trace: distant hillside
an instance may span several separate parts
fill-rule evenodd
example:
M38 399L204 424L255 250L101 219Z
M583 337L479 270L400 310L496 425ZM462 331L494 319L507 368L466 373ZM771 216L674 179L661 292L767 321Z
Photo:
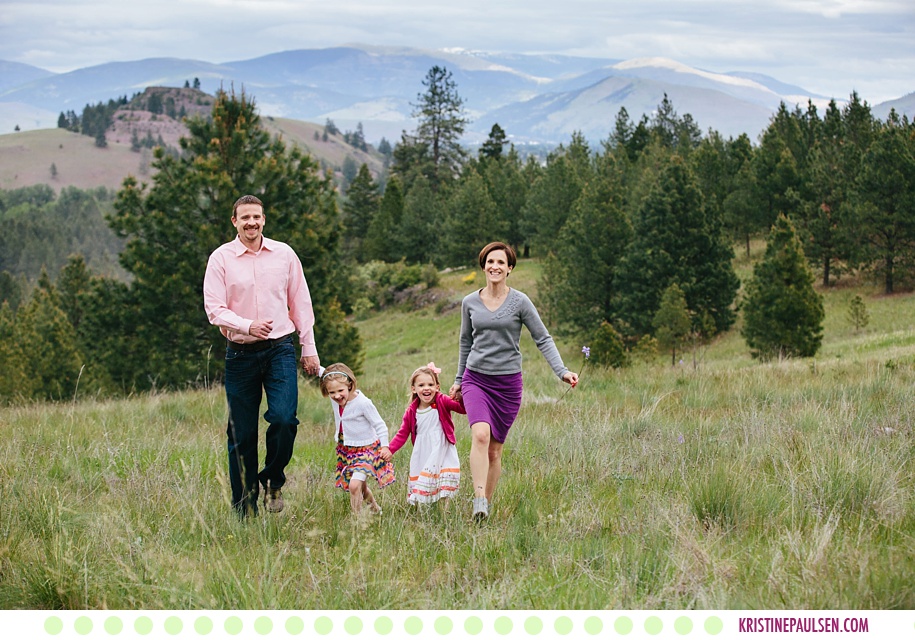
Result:
M34 66L8 61L4 61L0 60L0 94L5 91L12 88L27 85L32 82L42 80L54 76L54 73Z
M915 91L895 100L885 102L873 107L872 111L876 117L885 120L888 116L891 109L895 109L898 115L908 115L910 121L915 120Z
M107 148L96 147L94 138L61 129L44 129L0 135L0 188L9 189L38 184L48 184L58 191L68 185L86 189L102 186L118 190L127 174L134 175L141 181L151 182L153 156L149 146L136 147L138 142L145 144L147 140L177 149L179 138L188 134L187 127L176 117L169 117L168 112L191 115L209 114L214 97L193 89L151 87L136 96L126 105L115 112L112 125L106 133ZM354 148L345 142L341 135L328 136L327 142L323 140L324 126L285 118L263 117L262 124L272 135L280 136L287 145L295 145L305 150L324 166L338 172L349 155L359 165L366 163L376 176L382 172L383 158L371 149L368 153ZM163 113L150 112L151 103L161 105Z
M712 128L729 137L745 132L755 141L782 100L791 108L811 100L822 109L832 97L843 105L853 88L846 95L822 96L767 76L735 70L727 72L695 68L672 59L652 58L624 60L548 55L514 55L473 51L355 45L277 52L252 59L213 63L172 58L159 58L128 62L115 62L29 80L0 89L0 131L12 131L17 124L26 129L55 126L57 113L121 95L130 95L140 86L182 86L188 79L199 78L202 90L213 93L221 87L244 88L256 101L262 115L322 123L329 117L344 131L362 123L367 141L398 140L402 131L416 128L412 113L426 73L434 64L449 69L470 119L464 142L472 145L485 139L493 124L498 121L513 142L567 142L570 131L581 131L589 140L605 139L621 106L636 121L654 111L666 91L680 115L690 113L703 131ZM897 111L915 118L915 106L904 102ZM874 106L875 113L882 114L881 104Z
M134 96L128 104L118 109L113 118L113 124L106 133L109 142L133 144L135 139L139 141L149 140L156 141L161 140L166 146L178 148L180 137L187 135L188 131L181 119L185 117L206 116L212 111L214 97L196 89L188 88L150 87Z

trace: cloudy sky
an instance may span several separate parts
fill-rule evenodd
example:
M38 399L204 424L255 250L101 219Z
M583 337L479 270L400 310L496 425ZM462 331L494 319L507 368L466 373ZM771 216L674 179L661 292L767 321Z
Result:
M285 50L336 46L349 43L436 48L464 48L497 52L556 53L624 59L661 56L710 71L757 71L822 95L844 98L854 89L871 105L915 91L915 2L908 0L276 0L3 0L0 12L0 59L25 63L60 72L101 63L167 56L218 62L246 59Z

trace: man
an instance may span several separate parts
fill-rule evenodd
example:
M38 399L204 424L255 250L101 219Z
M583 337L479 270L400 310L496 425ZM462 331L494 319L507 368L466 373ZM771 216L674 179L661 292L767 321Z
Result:
M263 237L265 219L263 203L256 196L244 195L234 203L231 220L238 234L234 240L219 247L210 255L204 280L204 307L210 322L219 327L228 341L225 366L225 387L229 413L227 432L229 468L233 505L242 517L257 514L259 485L264 486L264 505L268 512L280 512L284 506L281 490L286 480L284 470L291 458L298 422L296 414L298 400L297 371L293 335L297 333L301 347L300 361L307 374L317 375L320 364L313 333L314 315L308 288L299 259L289 245ZM258 473L258 417L263 391L267 398L266 456L263 469Z

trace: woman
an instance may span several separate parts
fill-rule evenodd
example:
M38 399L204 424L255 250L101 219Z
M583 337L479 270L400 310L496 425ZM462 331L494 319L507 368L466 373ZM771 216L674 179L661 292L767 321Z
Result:
M521 353L519 345L522 325L527 327L537 346L559 378L574 387L578 381L578 375L566 368L556 347L534 306L525 294L507 285L507 279L516 264L516 253L505 243L491 242L479 253L479 263L486 279L487 286L463 298L458 371L450 395L457 401L463 400L472 432L470 468L474 491L473 517L479 521L489 516L489 506L501 473L501 459L504 442L520 408L522 393Z

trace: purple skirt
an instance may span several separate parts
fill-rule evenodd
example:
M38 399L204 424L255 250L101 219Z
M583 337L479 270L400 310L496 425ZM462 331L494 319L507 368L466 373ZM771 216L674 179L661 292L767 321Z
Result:
M523 389L522 373L503 375L488 375L465 369L461 384L461 391L468 419L470 425L481 422L490 424L491 437L503 444L520 409Z

